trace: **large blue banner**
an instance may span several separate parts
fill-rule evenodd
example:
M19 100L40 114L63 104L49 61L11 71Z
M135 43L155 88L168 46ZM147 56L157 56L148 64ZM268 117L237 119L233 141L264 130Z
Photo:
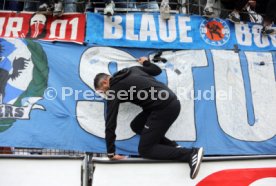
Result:
M0 52L1 56L0 71L0 146L32 147L43 148L66 149L94 152L106 152L104 136L106 100L95 93L93 80L97 73L102 72L113 74L122 68L139 65L136 61L137 57L146 56L152 57L160 50L148 49L115 48L99 46L80 46L75 44L61 43L52 44L47 42L16 39L0 39ZM155 78L169 86L177 95L181 103L181 111L180 115L166 135L171 139L186 147L203 146L206 150L206 155L215 154L243 155L248 154L276 154L276 117L275 52L236 52L229 50L167 50L162 52L162 57L168 59L166 63L159 62L155 63L163 70L162 74ZM142 109L130 103L125 103L120 106L118 118L117 137L117 152L125 154L137 154L138 141L139 137L132 132L129 125L132 120Z
M143 14L139 13L129 14L120 14L110 17L99 14L87 13L86 42L90 43L111 46L131 47L146 48L179 49L231 49L254 50L276 50L276 35L265 35L261 34L262 25L247 23L234 24L229 21L216 18L212 19L209 19L198 16L188 16L180 14L171 15L171 18L167 21L163 20L158 13L149 14L147 13Z

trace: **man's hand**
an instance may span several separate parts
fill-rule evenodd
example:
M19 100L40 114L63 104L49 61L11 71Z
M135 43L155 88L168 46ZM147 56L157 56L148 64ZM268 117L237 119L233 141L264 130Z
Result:
M142 66L144 62L150 60L146 57L140 57L138 60L138 61Z
M119 155L115 155L111 158L109 159L114 160L119 160L128 159L126 158L128 157Z

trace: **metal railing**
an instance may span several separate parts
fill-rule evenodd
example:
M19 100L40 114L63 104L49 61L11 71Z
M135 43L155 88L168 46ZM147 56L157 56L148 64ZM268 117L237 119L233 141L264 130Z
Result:
M0 147L0 155L11 155L11 156L15 155L26 156L38 155L49 156L84 156L85 153L80 151L67 150L53 149L34 148L23 148L5 147Z
M88 12L103 12L105 6L105 2L101 0L62 0L64 7L64 12L79 12L83 13ZM150 0L143 0L139 1L131 0L124 0L126 1L115 2L115 11L120 13L137 12L154 12L159 10L155 8L151 8L151 3L155 2L159 8L162 0L158 0L154 1ZM206 0L170 0L171 13L183 13L189 15L193 14L202 15L206 4ZM38 9L40 3L49 2L54 2L54 0L47 1L35 0L4 0L0 2L0 10L6 10L19 12L24 11L36 12ZM233 10L227 9L222 6L218 8L214 7L213 9L221 12L221 17L225 18L228 13ZM240 12L246 15L250 15L250 13L246 11ZM146 4L147 6L140 7L141 4Z
M104 1L96 0L63 0L64 8L65 12L79 12L94 11L98 12L104 9L105 5ZM152 10L151 5L154 1L160 8L161 0L153 1L147 0L137 1L139 2L128 0L118 2L114 2L116 6L115 11L125 12L142 11L151 12L156 10ZM46 1L34 0L4 0L0 2L0 10L8 10L20 12L18 11L37 11L39 4ZM200 8L199 3L200 5L200 0L170 0L170 5L172 9L172 12L179 13L179 12L184 13L190 13L189 7L196 6ZM148 5L143 8L135 8L142 4ZM187 12L183 12L182 10L183 6Z

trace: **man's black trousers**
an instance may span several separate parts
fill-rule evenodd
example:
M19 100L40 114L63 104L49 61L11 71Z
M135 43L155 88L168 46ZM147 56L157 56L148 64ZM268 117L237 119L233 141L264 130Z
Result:
M192 149L183 148L183 147L179 148L176 142L170 140L165 137L167 131L177 118L180 112L181 107L179 102L176 98L163 108L149 111L144 111L137 115L135 119L131 123L131 128L135 133L140 135L140 139L139 146L138 150L140 155L145 158L164 160L172 160L189 161Z

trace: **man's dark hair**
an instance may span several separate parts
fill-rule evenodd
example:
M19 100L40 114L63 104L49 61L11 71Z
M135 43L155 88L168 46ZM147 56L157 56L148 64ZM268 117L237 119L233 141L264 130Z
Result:
M101 85L101 81L107 78L109 75L105 73L99 73L95 76L94 81L94 85L95 89L98 89Z

